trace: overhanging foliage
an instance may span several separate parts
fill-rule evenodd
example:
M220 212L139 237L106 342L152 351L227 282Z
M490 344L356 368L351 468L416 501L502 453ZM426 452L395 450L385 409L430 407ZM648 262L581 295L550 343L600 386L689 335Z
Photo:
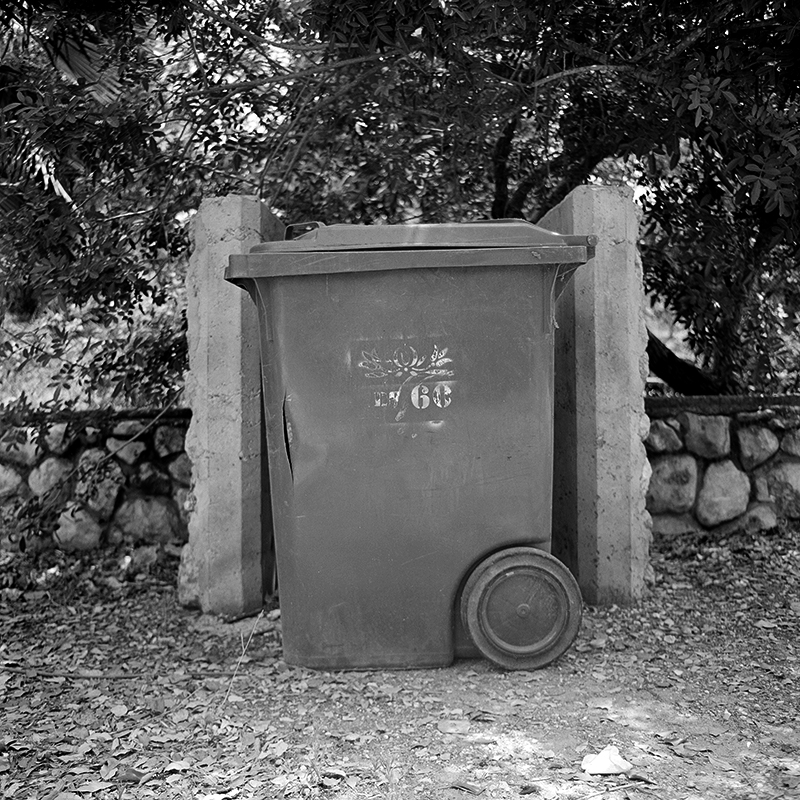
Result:
M520 215L535 221L577 185L601 179L639 183L645 209L645 268L647 284L689 327L691 342L714 381L728 390L796 388L797 354L791 335L800 307L795 275L798 255L798 102L797 7L782 0L711 2L579 2L370 0L226 4L188 1L119 3L110 14L93 12L93 5L19 2L8 5L0 157L6 227L0 253L5 308L26 312L43 302L99 300L111 316L128 313L142 295L157 295L160 264L186 248L185 220L205 193L258 193L289 222L310 219L349 222L437 221Z

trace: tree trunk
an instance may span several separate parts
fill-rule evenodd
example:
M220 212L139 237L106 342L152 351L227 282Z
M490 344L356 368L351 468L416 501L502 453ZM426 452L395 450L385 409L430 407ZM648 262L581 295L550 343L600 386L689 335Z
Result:
M693 365L679 358L648 329L648 341L647 348L650 370L676 392L685 395L719 395L723 393L721 386L707 374Z

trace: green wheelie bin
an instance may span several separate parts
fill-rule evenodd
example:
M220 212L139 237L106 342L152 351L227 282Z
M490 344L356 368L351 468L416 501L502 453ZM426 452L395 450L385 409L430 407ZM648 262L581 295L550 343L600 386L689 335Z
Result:
M595 236L561 236L520 220L426 225L316 225L295 239L258 245L247 254L231 256L225 278L248 291L258 307L260 340L272 504L285 661L325 670L434 667L450 664L456 654L479 653L507 668L533 669L551 662L569 648L580 626L581 596L574 578L550 553L553 458L553 337L555 300L575 269L592 258Z

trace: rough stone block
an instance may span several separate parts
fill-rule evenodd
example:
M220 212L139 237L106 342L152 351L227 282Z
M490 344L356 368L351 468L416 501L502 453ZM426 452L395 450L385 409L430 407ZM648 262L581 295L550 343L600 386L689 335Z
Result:
M680 421L685 433L684 438L687 449L691 452L701 457L711 459L722 458L730 454L730 417L719 415L702 415L686 412L680 416Z
M72 441L72 437L68 436L69 428L68 423L63 422L61 423L56 423L50 426L47 431L44 438L45 444L48 451L57 455L62 455L69 447Z
M711 527L732 519L744 513L748 506L751 490L750 478L730 460L720 462L710 464L705 473L697 499L695 514L697 518L704 526Z
M194 507L194 497L190 489L182 487L177 487L173 493L173 499L179 515L182 521L187 525Z
M80 500L102 521L108 520L113 512L120 489L125 480L120 466L103 451L98 448L93 448L81 454L78 464L78 479L75 489L75 497Z
M113 546L117 546L121 544L125 541L125 536L122 530L115 525L111 524L106 533L106 539L109 545Z
M767 482L771 496L775 499L777 507L782 514L790 518L800 518L800 463L783 463L772 468L766 474Z
M8 497L16 493L23 480L20 474L11 467L0 464L0 498Z
M166 543L185 540L186 531L171 500L160 497L134 497L124 501L115 514L113 522L123 533L126 539L136 542L141 541Z
M777 527L778 523L777 515L773 505L764 503L752 503L743 515L714 529L716 534L729 535L739 532L750 534L758 533L771 530Z
M800 457L800 430L793 430L784 434L784 435L781 441L781 449L785 452L796 457Z
M59 548L68 552L93 550L99 546L102 536L102 527L89 511L79 503L71 502L60 516L54 534L54 541Z
M185 448L185 430L172 426L161 426L156 429L154 436L154 446L157 453L161 458L183 452Z
M90 446L100 442L102 436L102 432L99 428L88 426L83 430L83 441Z
M652 531L654 536L658 536L666 538L690 534L695 534L703 532L703 528L691 514L658 514L652 516Z
M680 437L673 427L663 420L653 420L650 424L649 433L645 441L645 446L650 452L658 454L678 452L683 449L683 443Z
M70 461L56 457L50 457L45 459L31 471L28 477L28 484L32 492L38 496L42 496L64 481L73 469Z
M652 473L646 497L646 507L651 514L662 514L667 513L680 514L691 510L695 502L697 491L698 473L696 460L690 454L661 456L651 461Z
M129 441L112 438L107 439L106 444L107 449L117 458L127 464L132 465L136 463L146 449L146 445L138 440Z
M159 495L168 495L171 491L171 480L169 475L157 466L149 462L144 462L138 466L136 477L134 482L137 487L145 493Z
M769 489L767 478L763 475L758 475L753 479L754 489L754 498L757 503L771 503L774 499Z
M148 573L157 564L159 555L161 548L159 545L146 545L135 547L130 554L131 559L129 567L130 571L134 574Z
M777 436L770 430L762 426L749 426L739 429L737 433L741 462L743 468L748 471L768 460L779 448L780 443Z
M121 437L130 438L139 434L145 429L146 425L142 422L138 420L124 420L115 425L112 431L112 435L116 437Z
M186 453L182 453L168 465L168 471L175 481L184 486L189 487L192 481L192 462Z

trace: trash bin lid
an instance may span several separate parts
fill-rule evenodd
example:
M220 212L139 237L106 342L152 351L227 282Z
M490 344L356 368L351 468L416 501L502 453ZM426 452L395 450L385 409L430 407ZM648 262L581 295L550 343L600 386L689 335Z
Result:
M267 242L254 246L247 255L232 255L224 277L230 280L271 276L381 270L420 267L484 266L518 264L583 264L593 256L597 238L592 235L561 235L519 219L454 223L405 225L369 225L308 223L312 229L294 239Z
M587 245L596 243L596 236L564 236L519 219L504 219L455 223L429 224L371 225L307 223L315 227L302 235L288 241L262 243L252 248L251 253L259 252L357 249L420 248L524 247L555 245Z

